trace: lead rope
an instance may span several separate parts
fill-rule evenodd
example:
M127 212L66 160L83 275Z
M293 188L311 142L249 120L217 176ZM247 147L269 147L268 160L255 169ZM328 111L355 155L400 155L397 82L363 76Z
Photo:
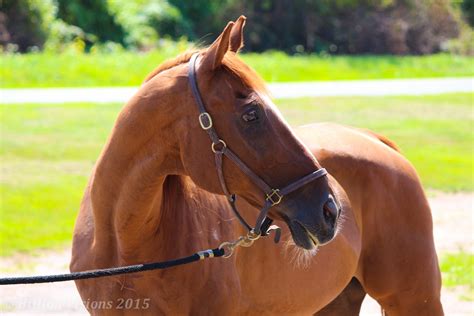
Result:
M0 285L27 284L58 282L87 279L119 275L160 269L164 269L187 264L198 261L213 258L224 257L226 254L223 248L219 247L214 249L209 249L197 252L193 255L168 261L148 263L118 267L84 271L65 274L47 275L23 277L14 277L0 278Z
M119 267L82 271L63 274L32 276L10 277L0 278L0 285L31 284L60 282L89 279L141 272L155 270L159 270L188 264L194 262L212 258L230 258L233 254L236 248L241 247L248 247L252 246L254 242L264 235L254 233L250 231L244 236L240 236L236 241L224 242L217 248L199 251L190 256L180 258L172 260L160 262L146 263ZM268 231L277 229L276 236L280 237L280 227L273 228L269 226Z

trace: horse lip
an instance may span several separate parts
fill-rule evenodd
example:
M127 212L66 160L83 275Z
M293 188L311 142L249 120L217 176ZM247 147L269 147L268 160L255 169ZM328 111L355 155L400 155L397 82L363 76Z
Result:
M306 232L311 240L315 246L316 248L320 243L317 237L312 234L312 233L307 230L306 231Z
M308 229L303 225L299 222L294 220L292 220L287 223L291 233L294 241L297 245L301 247L309 250L315 248L320 244L318 238L308 231ZM302 236L301 231L304 235L304 237ZM305 238L305 240L302 240L302 237Z
M316 247L320 244L319 239L312 233L301 223L297 221L295 221L297 224L301 226L309 238L313 243Z

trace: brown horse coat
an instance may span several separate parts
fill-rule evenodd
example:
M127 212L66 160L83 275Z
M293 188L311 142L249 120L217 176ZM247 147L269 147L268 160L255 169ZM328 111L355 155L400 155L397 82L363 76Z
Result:
M266 96L261 80L234 55L242 45L242 30L245 20L242 16L235 24L230 23L212 46L204 52L199 70L201 90L215 122L216 128L228 143L253 169L279 186L322 166L328 169L330 176L325 180L306 186L269 214L283 230L282 242L276 245L269 239L258 240L251 248L240 248L231 259L215 259L166 270L75 282L87 309L93 314L202 315L246 315L261 314L310 315L322 309L321 313L347 315L356 313L362 300L348 301L355 284L363 299L366 292L376 299L390 315L441 315L439 270L433 241L431 214L418 178L411 164L385 140L366 132L334 124L319 124L290 130ZM70 270L75 271L173 259L215 246L245 233L233 216L218 186L209 140L199 128L196 109L187 82L187 61L190 56L186 54L159 67L124 108L98 161L85 192L75 228ZM313 201L327 189L340 201L341 213L335 238L317 250L303 250L293 244L288 224L293 216L313 214L314 223L304 227L317 237L330 233L322 229L321 209L310 207L291 208L302 201ZM235 166L225 162L225 176L231 190L244 197L238 203L244 217L254 219L263 196ZM236 111L252 105L256 101L266 124L266 131L247 138L255 127L242 126ZM243 106L227 106L236 102L244 102ZM250 103L238 100L252 98Z

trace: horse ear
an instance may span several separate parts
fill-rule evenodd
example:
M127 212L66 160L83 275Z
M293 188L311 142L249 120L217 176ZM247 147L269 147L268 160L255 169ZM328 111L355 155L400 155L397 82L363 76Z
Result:
M243 28L244 28L246 21L246 17L242 15L236 20L234 27L232 29L230 37L230 50L236 53L244 46Z
M202 68L210 71L214 70L221 65L223 58L225 54L229 49L229 44L230 34L234 24L234 22L229 22L223 31L220 35L206 51L201 63Z

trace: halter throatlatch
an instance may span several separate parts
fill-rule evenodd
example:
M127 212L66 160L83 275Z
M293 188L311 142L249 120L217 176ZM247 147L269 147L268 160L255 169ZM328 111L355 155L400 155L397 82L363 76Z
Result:
M189 65L188 76L192 92L200 113L198 117L199 123L201 127L209 136L211 140L211 149L215 156L215 160L217 172L220 184L235 215L241 223L248 231L247 236L243 236L234 242L223 243L220 247L227 250L227 256L231 255L234 248L238 246L250 246L256 240L262 236L268 235L271 231L275 231L275 242L278 242L280 237L280 227L270 224L274 221L267 216L270 208L280 203L284 196L317 179L327 174L326 169L322 168L315 171L301 178L281 189L275 189L270 186L260 177L251 170L228 146L224 140L220 139L213 126L213 122L209 113L207 112L197 85L196 71L195 66L199 54L197 53L190 58ZM255 224L253 228L248 224L238 211L235 204L236 196L230 193L226 184L223 171L223 156L225 156L235 164L264 192L266 197Z

